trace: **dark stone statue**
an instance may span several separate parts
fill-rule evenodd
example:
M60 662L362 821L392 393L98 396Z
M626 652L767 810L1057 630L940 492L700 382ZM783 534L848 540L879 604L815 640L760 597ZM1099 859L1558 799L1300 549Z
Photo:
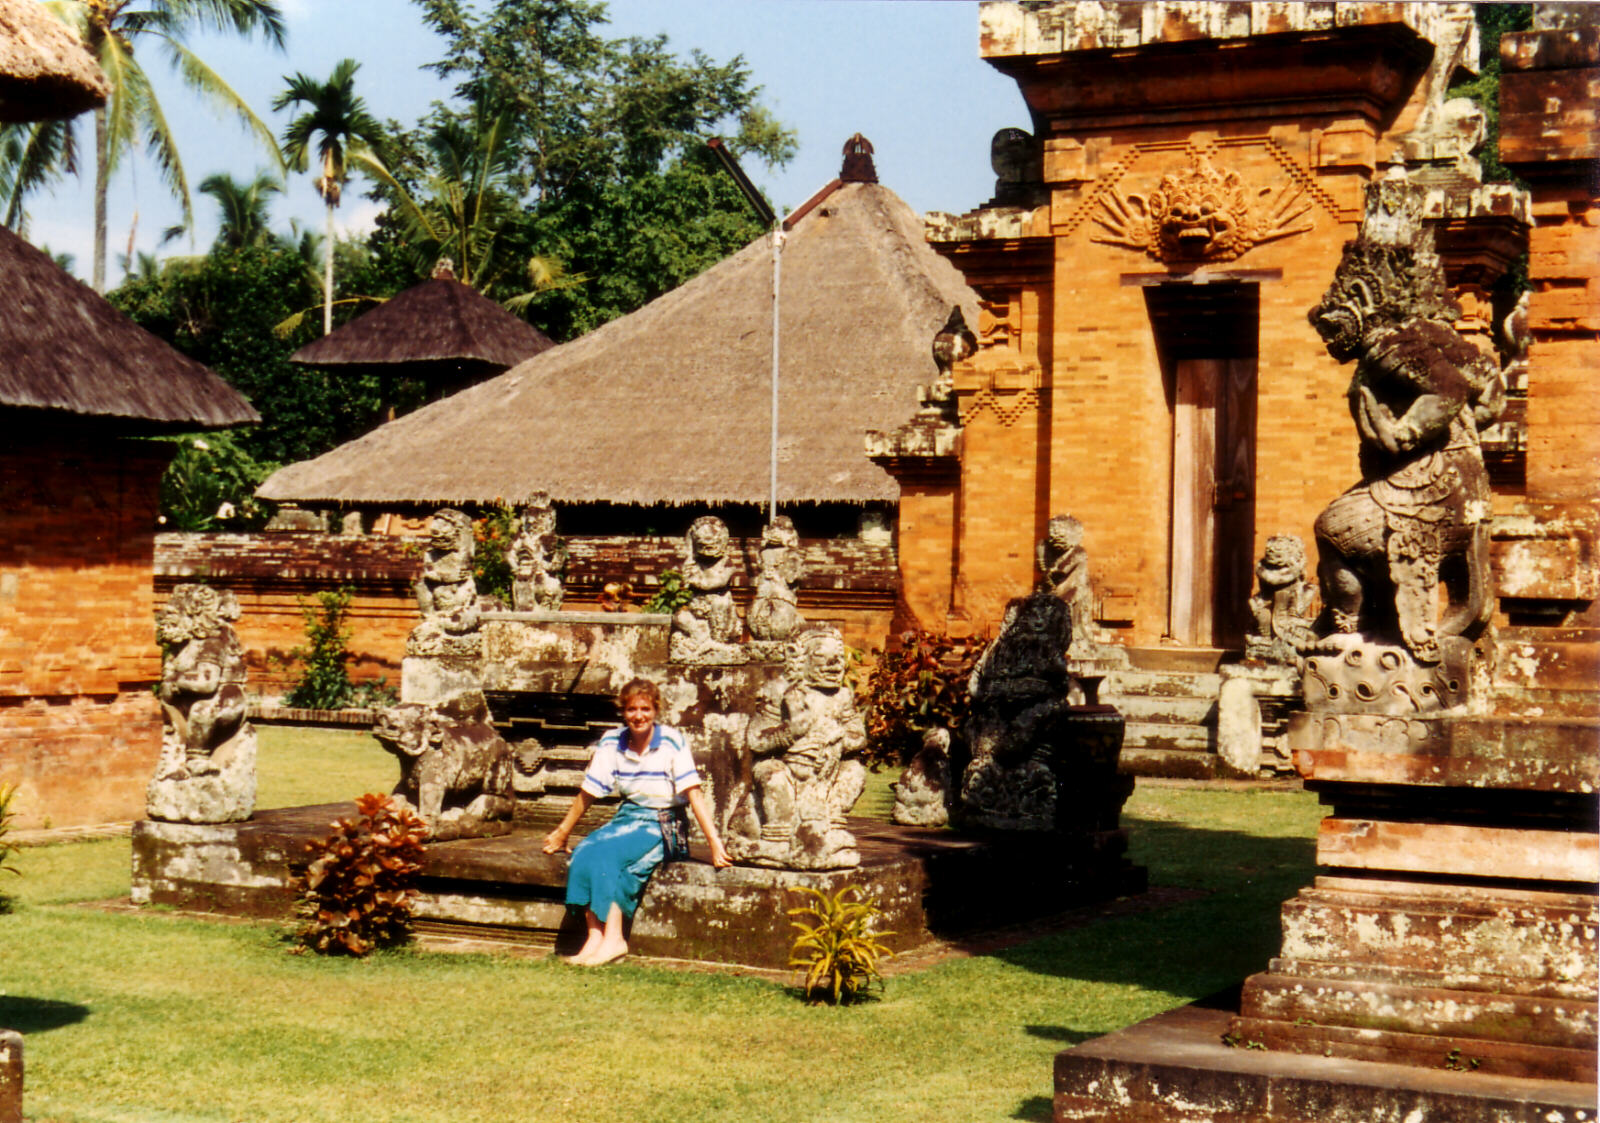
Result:
M1268 539L1262 556L1255 568L1259 589L1248 601L1253 630L1246 635L1246 657L1268 663L1299 667L1302 661L1301 653L1314 642L1313 625L1317 592L1305 575L1307 560L1305 549L1300 539L1291 535L1274 535Z
M512 749L493 728L482 693L466 692L444 705L402 704L379 711L372 733L382 746L400 760L402 776L393 794L408 803L428 824L433 841L498 834L509 831L515 800L513 785L516 760Z

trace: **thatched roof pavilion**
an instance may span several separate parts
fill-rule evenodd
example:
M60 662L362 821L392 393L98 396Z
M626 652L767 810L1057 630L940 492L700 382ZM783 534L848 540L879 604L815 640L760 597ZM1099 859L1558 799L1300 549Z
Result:
M554 346L550 338L454 277L445 262L430 279L412 287L294 352L290 359L297 364L418 379L447 391L501 372Z
M105 103L109 85L91 55L69 28L35 0L0 0L0 123L65 118Z
M0 276L4 276L8 299L5 316L0 319L0 413L8 427L55 418L97 419L124 433L176 432L221 428L261 420L250 403L212 371L143 329L56 265L49 257L7 229L0 228Z
M562 504L696 505L766 503L768 486L772 249L765 236L690 281L633 313L310 461L289 465L269 478L257 493L268 500L390 508L519 500L541 487ZM889 189L855 175L856 182L833 181L797 214L782 255L781 394L779 497L781 503L864 504L897 500L897 484L863 454L864 431L897 427L916 406L916 388L937 376L930 342L956 304L976 323L976 297L953 268L925 245L922 219Z

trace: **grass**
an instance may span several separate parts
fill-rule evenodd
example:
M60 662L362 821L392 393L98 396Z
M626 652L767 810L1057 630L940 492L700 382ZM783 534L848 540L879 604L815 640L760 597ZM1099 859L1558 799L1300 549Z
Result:
M1320 812L1313 798L1301 792L1223 791L1141 786L1127 808L1135 859L1150 867L1152 883L1204 888L1209 895L1167 909L1105 920L1008 949L890 978L883 1000L847 1009L807 1008L787 985L748 975L678 971L634 963L591 973L546 960L395 952L355 961L290 956L277 926L202 922L157 909L122 914L76 904L127 894L129 861L126 839L27 848L18 858L25 877L8 879L17 908L0 919L0 1022L27 1033L27 1117L52 1123L562 1120L791 1121L1048 1120L1054 1052L1220 988L1263 966L1277 943L1277 904L1312 875L1312 838ZM262 803L326 801L392 785L394 764L363 735L262 730Z

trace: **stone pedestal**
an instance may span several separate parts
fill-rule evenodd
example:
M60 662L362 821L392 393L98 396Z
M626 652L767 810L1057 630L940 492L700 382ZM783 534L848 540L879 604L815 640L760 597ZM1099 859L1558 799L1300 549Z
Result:
M23 1067L23 1037L17 1032L0 1028L0 1123L22 1123Z

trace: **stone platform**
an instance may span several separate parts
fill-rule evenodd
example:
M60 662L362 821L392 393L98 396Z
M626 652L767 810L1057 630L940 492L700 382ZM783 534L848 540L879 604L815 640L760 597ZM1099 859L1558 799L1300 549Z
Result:
M1182 1007L1060 1053L1055 1062L1054 1109L1056 1123L1385 1123L1590 1123L1596 1120L1596 1085L1264 1050L1256 1040L1228 1035L1238 1008L1236 994Z
M884 910L878 926L893 933L885 942L898 953L963 932L1011 923L1145 890L1145 871L1125 859L1125 830L1073 836L969 835L851 818L863 862L857 869L821 872L780 871L743 867L715 871L701 845L692 846L693 860L664 866L653 877L634 920L630 943L636 954L785 969L795 935L787 910L802 902L792 890L805 886L831 893L852 884ZM141 821L133 830L133 898L137 902L260 917L288 917L293 907L292 877L304 864L307 843L327 835L332 820L352 813L351 804L332 804L259 812L248 822L208 827ZM418 929L434 935L464 935L577 950L583 925L562 904L568 856L542 854L540 847L551 821L519 822L507 836L431 844L419 883ZM608 820L610 807L591 809L575 836Z

